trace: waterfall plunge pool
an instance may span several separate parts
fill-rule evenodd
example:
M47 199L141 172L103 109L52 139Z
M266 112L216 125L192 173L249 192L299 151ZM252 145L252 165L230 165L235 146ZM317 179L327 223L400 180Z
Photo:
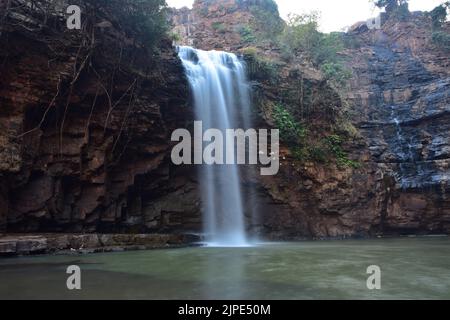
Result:
M296 299L450 299L450 239L446 237L413 238L277 243L266 243L252 247L230 248L205 247L86 255L82 256L44 256L0 259L0 299ZM81 291L69 291L66 287L66 268L70 265L78 265L81 269ZM378 265L381 269L381 290L368 290L366 284L368 278L367 269L369 265Z

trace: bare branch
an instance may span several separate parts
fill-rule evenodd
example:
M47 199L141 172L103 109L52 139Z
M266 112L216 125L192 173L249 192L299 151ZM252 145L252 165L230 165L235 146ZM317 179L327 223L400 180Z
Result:
M26 132L25 132L18 136L15 137L17 138L21 138L35 131L40 129L45 120L47 115L50 110L55 104L55 102L60 92L60 85L62 81L60 76L59 79L57 86L57 91L55 95L51 101L43 115L43 116L38 125L34 128Z
M106 129L110 118L113 111L127 94L134 86L136 84L137 80L136 78L124 93L115 103L109 110L105 122L104 128L104 132L106 132Z
M112 153L114 153L116 147L120 139L124 129L126 123L128 119L130 113L134 105L133 103L134 101L134 96L135 88L134 86L132 93L131 93L129 102L126 113L122 122L121 128L118 136L114 144L112 149Z

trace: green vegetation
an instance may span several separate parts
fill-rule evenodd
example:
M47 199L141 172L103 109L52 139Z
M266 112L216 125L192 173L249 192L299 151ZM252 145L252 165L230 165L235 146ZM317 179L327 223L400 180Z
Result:
M240 35L242 40L245 44L249 44L255 42L257 39L253 30L251 26L247 25L243 25L239 27L238 31Z
M447 11L450 10L450 1L448 1L437 7L427 14L431 17L432 23L432 28L433 32L431 41L439 48L445 51L450 51L450 34L443 29L445 23L447 18Z
M278 14L278 7L277 3L273 0L259 0L257 5L253 5L252 7L258 7L265 11L266 11L273 14ZM243 0L239 1L242 2L243 2Z
M342 136L334 134L329 136L324 139L326 148L331 154L335 157L338 167L344 167L359 168L360 164L357 162L349 159L347 154L343 148L344 140Z
M448 51L450 52L450 34L446 32L442 31L434 31L432 35L432 42L438 47L443 50Z
M305 138L307 134L307 130L298 122L295 119L289 111L288 111L282 106L276 105L273 110L273 115L275 122L276 126L280 131L280 138L285 142L292 146L296 146L302 142Z
M241 51L247 64L247 69L248 75L251 79L265 81L269 80L272 84L277 82L277 67L275 63L267 58L263 57L262 55L258 54L258 49L254 47L247 47Z
M318 21L319 17L318 13L314 12L310 14L296 15L290 15L287 27L283 35L283 43L290 48L293 53L300 51L308 53L312 59L312 61L316 66L326 62L335 62L338 60L337 53L344 48L343 42L338 33L324 34L318 31Z
M290 15L287 28L286 28L282 37L282 42L290 49L293 54L300 50L310 53L313 58L315 54L318 51L321 35L318 29L318 24L319 14L315 11L310 14L298 15Z
M430 18L431 16L432 22L433 30L437 30L442 28L442 27L446 21L447 16L447 12L450 8L450 1L447 1L447 2L435 8L430 12L429 13Z
M226 28L224 24L220 22L214 22L212 25L212 27L215 31L220 33L224 33L226 32Z
M181 36L177 33L175 32L171 32L169 35L170 39L174 42L178 42L182 40Z
M389 16L392 14L399 14L407 12L408 16L409 15L408 2L410 0L372 0L372 1L376 6L380 8L384 8Z
M357 49L361 47L362 46L362 42L361 41L357 36L349 34L343 34L341 39L345 48L352 49Z
M328 164L333 158L338 168L344 168L348 167L355 168L359 168L359 163L349 159L343 147L345 140L342 135L333 134L319 140L310 138L310 132L304 125L297 121L291 113L284 106L276 105L273 109L273 116L276 126L280 131L280 137L282 141L286 143L291 150L296 161L314 161L319 163Z
M281 40L282 46L290 55L294 55L300 52L304 52L309 55L314 65L318 67L323 71L326 78L337 87L342 87L346 85L351 75L351 71L344 67L342 59L337 54L345 48L342 34L336 32L328 34L321 33L318 29L319 14L316 12L311 12L313 13L300 15L290 15L287 27L284 32Z
M280 137L283 142L290 150L295 160L301 162L314 162L324 164L336 164L339 168L358 167L358 163L349 159L344 147L351 136L349 128L356 130L342 114L346 113L340 107L339 94L348 86L348 82L352 75L350 70L345 67L343 55L338 54L347 48L360 46L355 38L345 38L345 34L337 32L326 34L319 31L319 14L315 12L302 15L291 15L287 24L281 23L281 29L273 17L279 17L255 5L254 10L260 10L268 14L267 18L253 14L261 22L248 25L242 25L237 29L244 43L250 46L241 51L246 61L249 78L270 85L277 85L281 78L280 67L283 63L271 58L273 55L264 55L261 48L265 48L264 44L268 44L281 49L282 60L297 62L299 58L304 59L309 59L316 68L321 70L329 85L324 84L321 90L298 70L290 70L289 77L295 82L286 87L280 86L278 96L280 101L275 105L265 102L263 97L261 104L263 112L271 112L274 126L280 130ZM270 32L264 31L264 23L277 26ZM312 123L320 127L320 131L313 127ZM271 10L279 10L274 5Z
M321 66L321 70L323 73L326 79L330 81L337 87L342 87L346 86L351 77L352 74L350 70L346 69L341 63L331 62L326 62Z
M207 16L209 12L208 7L202 7L200 11L200 14L202 17L206 17Z

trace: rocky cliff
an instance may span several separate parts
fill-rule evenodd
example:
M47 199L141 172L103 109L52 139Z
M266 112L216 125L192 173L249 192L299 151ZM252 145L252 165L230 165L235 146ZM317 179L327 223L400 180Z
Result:
M200 223L196 190L189 174L181 173L170 165L170 135L175 128L183 127L190 116L187 84L182 67L170 40L162 38L156 50L141 44L121 28L123 22L101 10L89 6L89 1L83 3L83 30L67 30L64 3L43 1L35 7L12 6L2 26L0 41L0 230L11 232L131 232L198 230Z
M354 109L355 115L355 122L367 142L370 153L370 161L374 163L384 179L384 204L380 207L381 229L385 231L411 232L448 232L450 228L450 204L448 199L450 172L450 142L449 127L450 89L449 66L450 60L448 52L433 45L431 19L423 13L418 12L412 14L407 21L389 20L379 29L370 31L366 28L353 30L349 35L360 40L361 48L346 52L355 75L351 82L351 92L348 97ZM383 193L379 188L374 190Z

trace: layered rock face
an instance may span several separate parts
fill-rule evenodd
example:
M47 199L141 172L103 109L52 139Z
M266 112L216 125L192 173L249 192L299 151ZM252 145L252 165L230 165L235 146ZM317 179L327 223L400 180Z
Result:
M197 231L200 227L198 195L195 186L195 175L172 167L170 160L170 135L175 128L184 127L190 115L187 83L182 66L170 41L162 39L158 54L128 37L118 26L117 21L110 21L98 11L85 10L83 18L89 17L82 30L67 30L64 10L52 12L44 18L42 12L24 7L23 11L12 15L3 27L0 39L0 174L0 231L15 232L116 232Z
M349 96L356 114L355 121L367 142L370 152L371 159L389 184L385 192L386 196L385 204L381 212L382 216L381 226L384 231L421 232L448 232L450 228L450 206L448 195L450 188L450 129L449 125L450 107L450 61L448 53L431 44L431 21L423 13L414 13L407 22L388 20L379 31L363 29L350 35L360 39L362 45L360 49L347 52L354 73Z

